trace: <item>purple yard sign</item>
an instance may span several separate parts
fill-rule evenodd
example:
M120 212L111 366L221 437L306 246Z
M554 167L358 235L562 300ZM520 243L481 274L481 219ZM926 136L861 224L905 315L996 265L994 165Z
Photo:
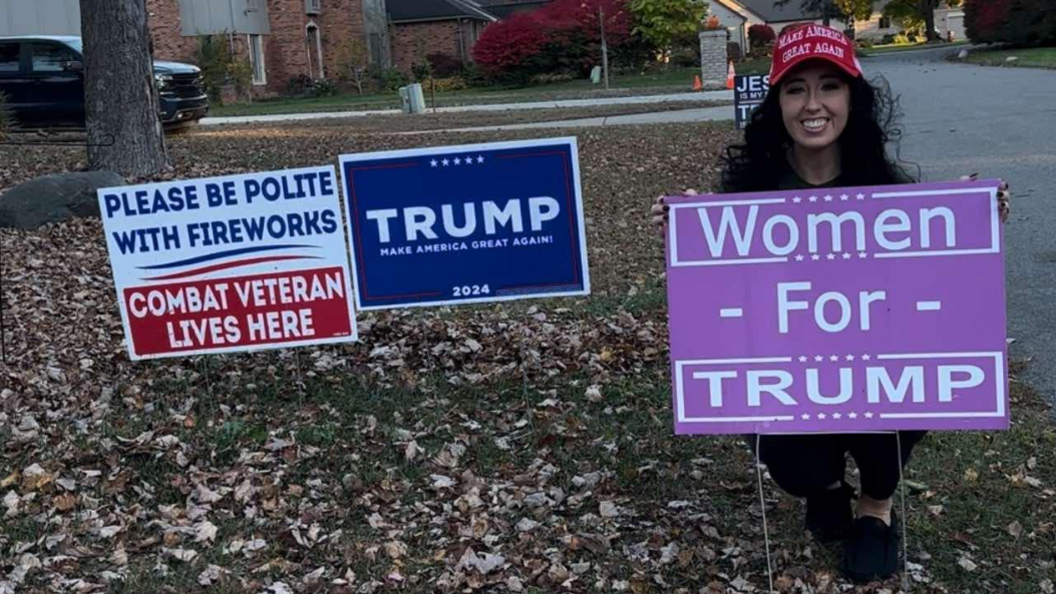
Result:
M854 432L908 429L991 430L1008 428L1004 271L997 200L998 181L986 181L670 198L667 274L675 417L677 434Z

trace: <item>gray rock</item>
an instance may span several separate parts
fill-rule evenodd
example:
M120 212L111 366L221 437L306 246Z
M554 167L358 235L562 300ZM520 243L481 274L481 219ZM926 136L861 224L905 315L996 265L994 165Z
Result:
M969 55L969 51L966 49L962 49L958 54L958 59L962 60L966 59Z
M124 179L116 173L101 171L55 174L38 178L11 188L0 196L0 227L32 230L46 224L58 222L77 217L100 217L100 212L96 190L103 188L126 185Z

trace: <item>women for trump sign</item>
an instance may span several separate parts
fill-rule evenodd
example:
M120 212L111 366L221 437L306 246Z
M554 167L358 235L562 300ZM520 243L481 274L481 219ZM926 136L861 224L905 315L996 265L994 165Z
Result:
M1008 429L1004 268L997 200L999 182L987 181L670 198L667 272L676 433L750 433L853 432L916 429Z

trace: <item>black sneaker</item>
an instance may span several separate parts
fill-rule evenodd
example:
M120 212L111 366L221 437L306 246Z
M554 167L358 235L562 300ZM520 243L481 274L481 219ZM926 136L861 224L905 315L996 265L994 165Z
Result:
M858 584L864 584L889 578L898 571L900 534L897 517L892 511L892 521L890 527L877 518L867 516L856 519L853 523L850 535L844 547L844 557L840 568L845 577Z
M805 523L805 527L817 541L823 544L830 544L839 541L844 538L854 519L851 502L857 496L853 488L843 481L839 488L806 497L807 508Z

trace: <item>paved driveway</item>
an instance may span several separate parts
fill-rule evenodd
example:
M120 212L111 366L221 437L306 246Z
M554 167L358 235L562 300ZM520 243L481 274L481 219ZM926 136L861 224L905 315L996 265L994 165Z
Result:
M1053 187L1056 183L1056 71L1028 69L980 67L943 61L945 51L927 50L903 54L891 54L862 61L868 75L883 74L902 99L906 132L902 145L902 157L919 164L927 181L949 179L978 171L981 177L1001 177L1010 183L1014 192L1013 220L1007 230L1007 283L1010 336L1017 340L1011 351L1014 358L1033 358L1026 379L1052 400L1056 395L1056 205L1053 200Z

